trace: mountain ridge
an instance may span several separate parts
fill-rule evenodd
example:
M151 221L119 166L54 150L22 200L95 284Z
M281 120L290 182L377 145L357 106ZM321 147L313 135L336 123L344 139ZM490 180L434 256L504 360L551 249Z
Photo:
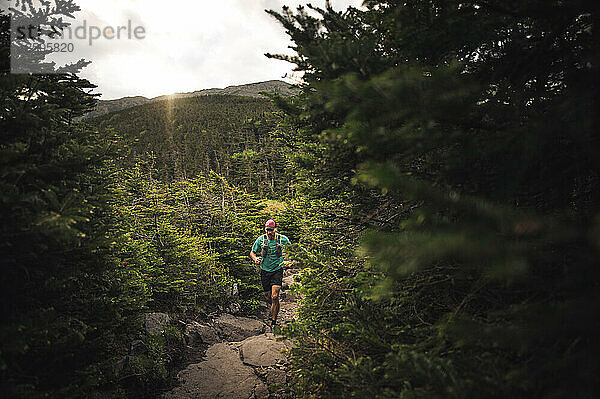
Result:
M99 100L95 109L82 117L82 119L88 119L100 116L117 111L162 100L194 97L214 95L233 95L258 98L266 97L259 92L267 92L279 94L283 96L290 96L295 94L299 91L296 87L281 80L271 80L267 81L250 83L241 85L233 85L222 88L203 89L185 93L176 93L149 98L142 96L132 96L109 100Z

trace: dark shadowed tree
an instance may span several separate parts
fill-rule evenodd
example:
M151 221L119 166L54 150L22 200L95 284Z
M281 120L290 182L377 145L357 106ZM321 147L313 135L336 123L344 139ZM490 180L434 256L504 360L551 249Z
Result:
M289 115L319 150L309 168L340 178L348 177L363 194L365 185L379 189L371 204L390 202L386 209L363 205L363 214L376 213L361 241L361 252L367 263L365 269L349 262L345 268L333 258L314 264L315 272L306 276L306 311L289 333L300 340L295 357L301 394L317 389L322 396L433 397L594 397L599 393L598 358L598 234L600 179L598 120L598 4L592 1L414 1L365 1L365 9L337 12L329 6L271 13L281 22L294 42L297 57L273 56L293 62L306 74L302 102L288 105ZM320 190L333 182L323 182L308 190ZM315 154L306 148L305 159Z

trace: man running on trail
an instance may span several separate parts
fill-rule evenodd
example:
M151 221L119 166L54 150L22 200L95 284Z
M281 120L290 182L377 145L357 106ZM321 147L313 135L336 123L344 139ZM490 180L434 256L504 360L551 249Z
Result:
M263 288L265 299L270 306L270 322L272 326L275 326L280 307L279 300L279 295L282 283L284 258L283 247L291 244L288 238L284 235L277 233L276 224L273 220L268 220L265 225L265 234L258 237L252 247L250 256L257 265L260 265L261 280Z

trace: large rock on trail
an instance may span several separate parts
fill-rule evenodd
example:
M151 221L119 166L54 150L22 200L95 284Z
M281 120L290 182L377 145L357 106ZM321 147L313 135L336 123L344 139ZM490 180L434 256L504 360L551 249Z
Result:
M239 317L228 314L224 314L217 318L214 322L215 327L219 330L222 337L229 341L239 341L252 336L262 334L265 330L265 324L260 320L244 317Z
M272 332L248 338L241 342L227 342L214 344L206 351L205 359L198 363L192 364L178 374L177 378L179 385L169 392L163 395L163 399L254 399L266 399L272 397L287 397L282 389L287 383L286 358L282 350L289 349L291 341L277 341ZM274 386L273 392L269 393L269 386Z
M282 364L286 362L286 357L282 350L289 349L289 344L284 341L277 341L272 333L267 333L260 335L251 337L246 339L241 343L240 350L240 356L244 364L259 367L274 366L278 364Z
M185 327L184 336L187 345L192 346L197 346L203 344L210 345L223 341L219 338L217 330L213 327L209 325L199 323L195 321L193 321Z
M234 344L224 343L219 343L210 347L206 353L206 360L199 363L189 365L186 369L180 372L177 377L180 385L164 395L163 399L213 399L222 398L234 399L269 398L268 388L265 384L255 373L253 368L243 364Z

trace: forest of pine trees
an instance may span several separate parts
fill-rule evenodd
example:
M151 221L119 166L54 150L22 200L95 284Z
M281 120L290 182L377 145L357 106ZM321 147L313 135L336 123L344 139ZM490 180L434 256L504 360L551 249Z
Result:
M147 312L166 312L176 319L201 318L229 306L231 286L237 285L242 314L255 312L262 296L259 278L247 255L267 218L275 218L293 244L290 256L302 266L298 291L303 295L297 318L281 331L296 343L289 354L296 398L597 398L600 394L600 269L600 138L598 127L599 4L593 0L457 0L365 1L363 8L335 11L330 5L268 11L292 40L296 56L266 55L293 63L303 77L299 95L266 99L214 96L159 101L76 123L95 106L94 84L73 74L10 74L10 17L0 11L0 257L1 261L0 396L10 398L84 398L106 391L119 398L157 398L167 385L178 355L179 328L174 324L159 336L145 333L141 321ZM38 15L49 20L73 11L73 0L64 0L65 7ZM149 350L132 356L130 345L140 339ZM129 357L125 367L115 367L125 355Z

